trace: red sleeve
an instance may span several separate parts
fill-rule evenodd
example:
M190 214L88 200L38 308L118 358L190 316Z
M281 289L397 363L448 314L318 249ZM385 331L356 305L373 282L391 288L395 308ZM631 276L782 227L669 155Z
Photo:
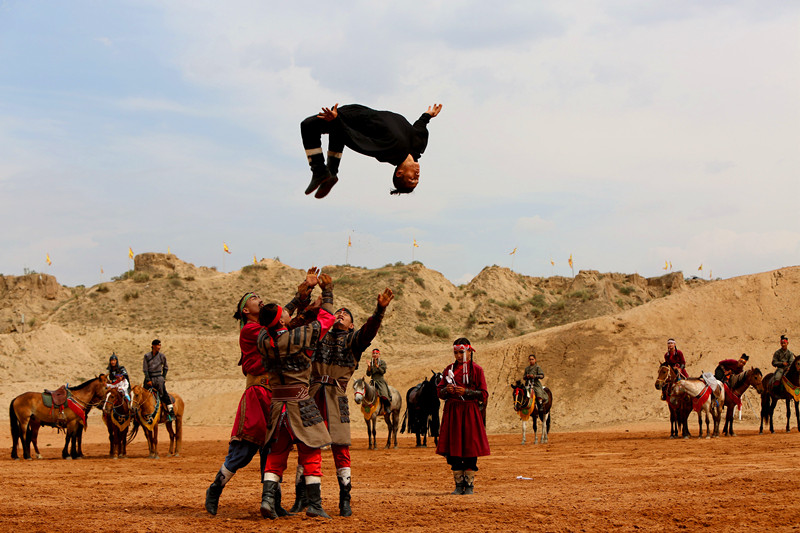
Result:
M335 321L335 316L323 308L320 308L317 316L317 320L320 324L321 328L320 333L320 340L324 337L333 325Z
M479 387L482 394L482 401L486 404L488 400L488 391L484 373L482 367L476 365L475 370L476 370L477 384Z

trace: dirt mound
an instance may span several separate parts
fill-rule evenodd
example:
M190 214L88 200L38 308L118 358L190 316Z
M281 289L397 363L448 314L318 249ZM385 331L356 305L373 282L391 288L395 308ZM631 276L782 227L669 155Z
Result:
M23 330L23 316L24 326L28 328L35 327L37 322L44 316L48 315L62 303L73 295L71 290L60 285L55 277L47 274L33 273L22 276L8 276L0 275L0 333L6 333Z
M217 274L216 268L202 267L197 267L191 263L185 262L179 259L173 254L151 253L143 253L135 256L134 261L134 272L140 272L155 275L159 274L168 276L174 274L185 277L206 277Z

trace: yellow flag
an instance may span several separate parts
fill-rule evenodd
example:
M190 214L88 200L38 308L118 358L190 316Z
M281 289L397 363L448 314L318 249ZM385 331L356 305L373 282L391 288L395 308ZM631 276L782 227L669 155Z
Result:
M710 280L714 277L713 276L712 270L709 270L709 278Z
M419 247L419 245L418 245L416 240L414 238L413 243L413 247Z
M227 244L223 242L223 249L225 253L231 254L230 250L229 249Z
M351 247L352 245L352 244L350 236L348 236L348 245L346 246Z
M128 255L130 259L133 259L134 257L134 253L131 247L129 247L129 250Z
M673 263L669 262L669 270L671 271L673 268L672 264Z
M570 268L573 268L573 261L572 254L570 254L570 256L568 260L568 265L569 263Z
M551 256L550 260L551 266L554 266L555 264L553 259L552 258Z
M698 267L698 271L702 271L703 269L703 264L700 264L699 269Z
M665 267L664 265L663 270L665 270L665 272L668 268L668 261L665 260Z
M101 274L105 273L104 272L103 268L101 265L100 270Z
M167 255L170 255L170 248L168 245Z
M46 261L48 265L50 265L52 264L51 260L49 256L49 253L47 253L46 256Z
M254 253L253 260L253 264L257 264L257 261L256 256Z
M514 255L516 253L517 249L517 247L516 247L508 254L510 255Z

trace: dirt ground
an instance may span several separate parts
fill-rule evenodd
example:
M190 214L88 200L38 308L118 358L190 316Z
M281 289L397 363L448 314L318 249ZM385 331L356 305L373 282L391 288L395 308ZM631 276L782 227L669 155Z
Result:
M757 435L757 430L741 424L736 438L669 440L667 424L620 427L600 432L552 432L549 445L530 445L520 445L520 434L490 435L491 456L480 459L474 496L452 496L453 480L443 458L434 454L434 447L415 448L412 436L400 435L399 449L370 451L364 438L355 438L353 449L353 517L336 517L338 491L330 452L324 452L323 505L334 518L329 521L298 516L268 522L259 516L260 490L257 461L240 471L223 492L218 516L212 517L203 509L204 493L226 455L228 427L186 427L182 458L166 457L166 443L160 442L161 460L148 460L142 435L129 447L129 459L106 459L105 429L92 422L84 444L85 459L60 460L61 437L45 427L39 437L44 460L11 461L8 432L1 435L3 480L0 484L0 529L7 531L169 531L173 533L205 531L304 531L426 531L430 530L499 531L695 530L705 529L719 531L764 528L787 531L800 529L800 491L797 474L800 457L800 433ZM283 484L288 508L294 499L291 483ZM385 428L380 428L379 443L386 436Z

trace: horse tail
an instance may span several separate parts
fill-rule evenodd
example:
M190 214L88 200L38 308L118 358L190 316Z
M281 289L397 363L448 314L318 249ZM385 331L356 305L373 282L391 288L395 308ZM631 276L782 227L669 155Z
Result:
M408 412L408 407L406 407L403 417L400 432L402 435L405 431Z
M133 421L133 428L132 430L127 437L126 445L131 443L133 441L137 434L139 429L140 424L138 420L138 416L132 415Z
M19 421L14 408L14 404L15 398L10 403L9 409L9 413L10 427L14 446L13 450L15 453L17 443L21 438L20 434ZM12 452L12 457L14 455Z

